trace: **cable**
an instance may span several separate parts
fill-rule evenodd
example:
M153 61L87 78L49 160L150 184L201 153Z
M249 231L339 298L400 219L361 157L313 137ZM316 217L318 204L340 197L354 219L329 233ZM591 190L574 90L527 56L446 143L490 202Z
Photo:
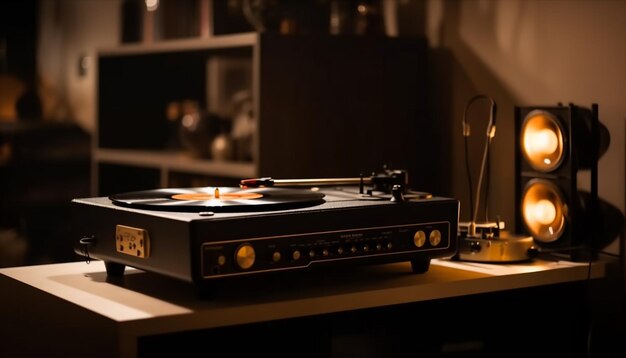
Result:
M487 155L486 174L484 200L485 222L489 222L489 202L488 202L491 178L491 147L489 142L488 154ZM498 215L496 218L496 222L499 228L500 219Z
M468 155L468 138L469 134L467 135L464 134L464 155L465 159L466 173L468 181L469 195L470 207L470 221L473 216L474 205L473 198L473 185L472 181Z
M474 204L475 206L473 213L472 220L475 224L477 217L478 211L480 204L480 190L483 179L484 174L487 160L489 145L489 139L487 136L487 141L484 148L478 182L476 190L476 200Z
M621 258L621 254L616 254L605 251L599 251L598 254L601 254L609 256L616 258Z
M471 236L475 235L475 225L480 204L480 191L488 160L489 148L491 141L495 136L496 126L496 118L497 106L494 100L490 97L486 95L476 95L469 100L465 107L462 121L463 129L465 156L465 163L469 187L470 207L470 228L468 228L468 235ZM475 196L473 194L473 188L469 160L468 138L471 133L470 127L467 118L467 114L468 110L475 101L485 99L490 101L491 106L489 122L487 128L485 145L479 174L478 183ZM488 216L487 205L485 205L485 216ZM485 202L488 203L488 198L486 195ZM488 195L488 189L484 192ZM487 183L490 181L487 178Z
M80 248L79 246L80 251L75 251L82 256L84 256L87 264L91 263L91 257L89 251L90 247L94 245L95 245L96 240L95 240L94 236L84 236L79 240Z

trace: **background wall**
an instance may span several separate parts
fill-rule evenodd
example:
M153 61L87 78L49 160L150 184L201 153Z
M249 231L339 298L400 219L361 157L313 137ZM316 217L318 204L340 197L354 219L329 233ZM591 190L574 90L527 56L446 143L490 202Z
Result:
M450 151L438 153L448 192L440 193L460 198L462 205L461 220L469 220L468 191L464 169L461 124L464 107L474 94L485 94L494 98L498 105L498 125L492 153L492 183L490 190L489 212L501 217L510 228L514 227L514 195L513 106L518 105L555 105L559 102L589 107L596 102L599 106L600 120L611 132L611 145L599 164L599 192L601 197L624 212L624 189L625 185L624 142L626 111L626 40L626 1L581 0L509 1L390 0L398 9L398 34L423 34L427 36L432 50L432 120L443 121L446 132L437 134L444 143L449 143ZM77 69L81 55L93 55L96 48L114 45L119 42L119 0L54 0L42 2L39 56L40 71L57 89L57 94L67 100L69 109L82 126L93 132L95 122L94 70L80 76ZM472 117L473 133L482 133L487 123L486 110L477 106ZM482 148L481 141L471 145L476 168ZM590 185L585 175L579 177L582 187ZM619 248L614 243L608 250L616 252Z
M447 78L449 83L438 91L441 113L450 113L451 145L450 161L451 193L462 201L462 220L469 220L469 210L465 204L468 200L466 176L462 173L463 155L461 121L466 103L474 94L487 94L494 98L498 105L497 133L493 143L492 161L493 169L489 208L494 215L499 214L509 227L513 227L514 211L514 106L556 105L572 103L590 108L592 103L598 103L600 120L611 132L611 145L599 163L599 193L601 197L624 212L624 140L626 112L626 40L626 1L571 1L559 0L537 1L455 1L431 0L427 3L425 32L432 47L448 53L449 65L439 69L436 80ZM477 118L472 127L473 135L484 133L488 118L484 109L482 122ZM579 177L582 188L589 187L588 176L583 175ZM609 249L616 252L617 248L614 243Z
M48 106L54 117L70 117L75 120L84 128L93 133L95 126L96 109L95 96L95 67L94 55L99 48L119 45L121 0L48 0L40 2L39 40L38 47L38 65L40 76L46 87ZM83 66L84 73L79 69Z

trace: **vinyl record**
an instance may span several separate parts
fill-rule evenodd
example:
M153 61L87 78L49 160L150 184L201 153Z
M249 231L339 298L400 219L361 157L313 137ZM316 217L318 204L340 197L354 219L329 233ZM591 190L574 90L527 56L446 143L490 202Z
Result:
M199 187L197 188L175 188L138 191L111 195L110 198L114 204L138 209L199 212L204 211L227 212L273 210L277 210L316 205L324 202L324 194L301 189L263 188L244 189L233 187Z

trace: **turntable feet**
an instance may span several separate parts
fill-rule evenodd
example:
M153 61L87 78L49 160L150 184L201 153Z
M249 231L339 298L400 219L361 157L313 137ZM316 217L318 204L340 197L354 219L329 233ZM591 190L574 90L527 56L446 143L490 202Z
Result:
M431 259L413 259L411 260L410 260L413 273L419 273L417 274L425 273L429 270L430 260Z
M105 265L106 271L108 276L119 277L123 276L125 270L125 266L124 264L114 263L116 262L105 261Z
M218 288L217 288L216 284L212 283L198 283L196 284L195 285L195 294L198 299L203 300L214 300L217 295Z

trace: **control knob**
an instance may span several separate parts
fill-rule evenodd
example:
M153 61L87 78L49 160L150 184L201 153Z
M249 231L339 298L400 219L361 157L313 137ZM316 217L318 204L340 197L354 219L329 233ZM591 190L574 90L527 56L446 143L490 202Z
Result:
M246 243L241 245L236 249L235 256L235 261L240 268L246 270L252 267L255 261L256 255L255 251L252 245Z

